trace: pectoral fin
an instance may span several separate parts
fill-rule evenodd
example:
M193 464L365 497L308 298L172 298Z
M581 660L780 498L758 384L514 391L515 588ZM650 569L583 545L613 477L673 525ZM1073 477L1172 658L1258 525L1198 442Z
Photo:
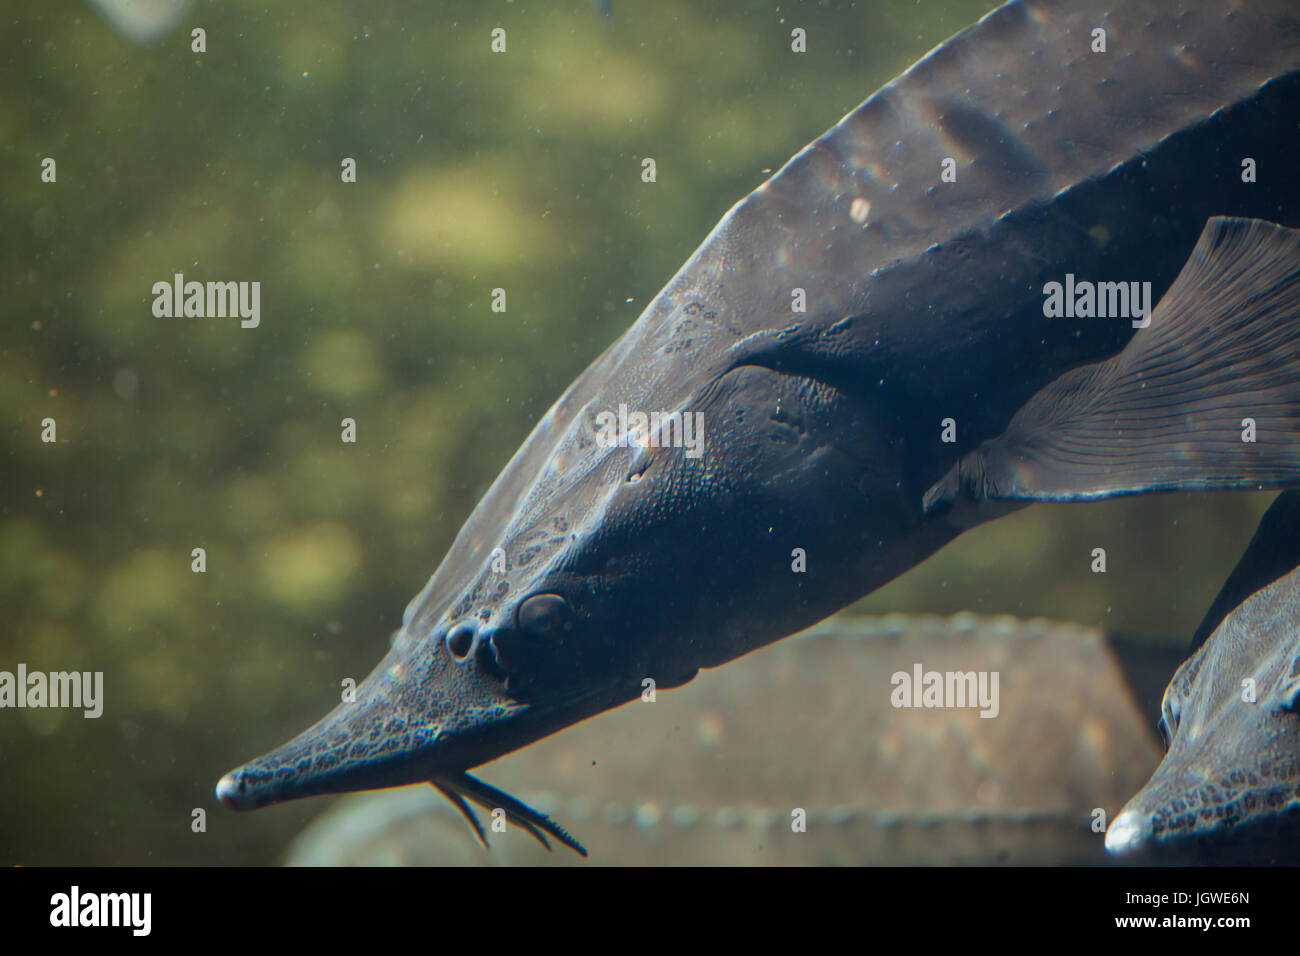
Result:
M1300 485L1300 231L1257 220L1216 217L1208 221L1192 254L1172 286L1122 352L1108 360L1068 372L1035 395L1013 417L1005 432L962 458L923 498L926 512L974 504L979 512L998 509L995 501L1066 501L1154 491L1275 488Z

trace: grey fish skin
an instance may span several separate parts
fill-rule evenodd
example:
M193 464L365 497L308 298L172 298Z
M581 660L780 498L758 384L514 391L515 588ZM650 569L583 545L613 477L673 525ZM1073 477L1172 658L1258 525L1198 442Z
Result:
M240 810L311 795L446 779L640 694L647 678L663 689L820 620L921 561L961 531L921 498L961 456L1004 430L1017 407L1065 371L1120 351L1133 333L1129 321L1044 319L1041 288L1067 271L1100 279L1151 280L1158 295L1170 284L1208 218L1220 214L1289 220L1300 207L1291 170L1300 142L1294 116L1300 82L1300 22L1290 0L1244 4L1211 0L1184 11L1175 3L1009 3L948 41L867 101L731 210L630 329L564 392L480 501L437 571L407 609L396 641L356 696L293 741L221 779L221 802ZM594 416L620 407L705 415L704 455L688 458L681 447L598 447ZM1243 154L1271 172L1268 184L1240 182ZM959 419L959 443L939 441L940 420ZM940 184L940 161L958 159L958 182ZM1091 53L1091 30L1107 29L1108 54ZM806 292L807 313L790 312L795 287ZM807 573L790 570L795 548L807 552Z
M1164 695L1161 723L1170 747L1149 782L1129 801L1107 830L1106 847L1111 853L1139 861L1214 864L1300 864L1300 714L1296 703L1300 692L1300 590L1300 491L1281 494L1263 518L1258 532L1223 590L1227 595L1249 583L1260 588L1227 615L1195 653L1178 668ZM1244 701L1243 680L1254 679L1255 702ZM1291 569L1278 574L1278 554L1291 554Z

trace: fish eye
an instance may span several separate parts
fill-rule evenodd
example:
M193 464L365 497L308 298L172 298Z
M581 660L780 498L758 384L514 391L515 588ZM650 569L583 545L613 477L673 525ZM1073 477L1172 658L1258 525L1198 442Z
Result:
M457 662L462 663L468 658L474 647L476 634L473 629L467 626L461 626L453 629L445 638L445 643L449 652Z
M572 627L573 613L566 601L558 595L551 593L531 595L520 606L517 613L517 618L520 629L542 636L552 636Z

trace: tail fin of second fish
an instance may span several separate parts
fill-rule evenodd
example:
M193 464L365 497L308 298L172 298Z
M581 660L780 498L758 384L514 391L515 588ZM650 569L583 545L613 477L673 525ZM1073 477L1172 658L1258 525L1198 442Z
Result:
M1149 326L1138 330L1125 348L1111 359L1067 372L1030 399L1012 418L1005 432L962 458L924 497L926 512L957 506L957 517L974 504L976 522L997 512L993 501L1065 501L1156 491L1300 487L1300 231L1259 220L1216 217L1208 221L1188 262L1150 316Z

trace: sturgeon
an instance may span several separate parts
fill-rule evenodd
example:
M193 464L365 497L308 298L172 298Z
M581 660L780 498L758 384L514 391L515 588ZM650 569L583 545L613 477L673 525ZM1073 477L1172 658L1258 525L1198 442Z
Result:
M497 810L544 842L548 835L584 852L556 823L465 771L655 688L667 688L818 621L916 565L968 527L1030 502L1170 489L1282 487L1300 483L1295 362L1296 319L1282 293L1292 238L1257 220L1292 221L1300 208L1293 158L1300 153L1300 18L1292 0L1112 3L1013 0L941 45L862 104L731 209L632 326L563 393L479 502L435 573L409 605L388 653L348 702L282 747L225 775L216 788L222 803L240 810L313 795L432 781L477 826L470 803ZM1160 302L1206 229L1186 283L1161 317L1127 318L1045 317L1044 290L1060 281L1149 282ZM1073 420L1063 402L1094 400L1089 384L1122 394L1123 406L1065 436L1015 416L1033 397L1056 424ZM1226 292L1241 302L1266 302L1221 346L1211 325L1224 313L1200 308ZM626 409L661 420L608 440L602 424ZM689 455L671 433L696 414L705 425L704 445ZM1246 416L1261 421L1257 443L1225 440ZM1062 374L1109 361L1102 374L1051 390ZM1204 432L1181 427L1180 411L1197 411ZM1242 255L1266 262L1259 275Z
M1116 855L1201 863L1300 863L1300 670L1300 492L1286 492L1275 501L1197 633L1195 652L1181 665L1167 687L1161 707L1161 727L1170 746L1154 775L1113 820L1106 834L1106 848Z

